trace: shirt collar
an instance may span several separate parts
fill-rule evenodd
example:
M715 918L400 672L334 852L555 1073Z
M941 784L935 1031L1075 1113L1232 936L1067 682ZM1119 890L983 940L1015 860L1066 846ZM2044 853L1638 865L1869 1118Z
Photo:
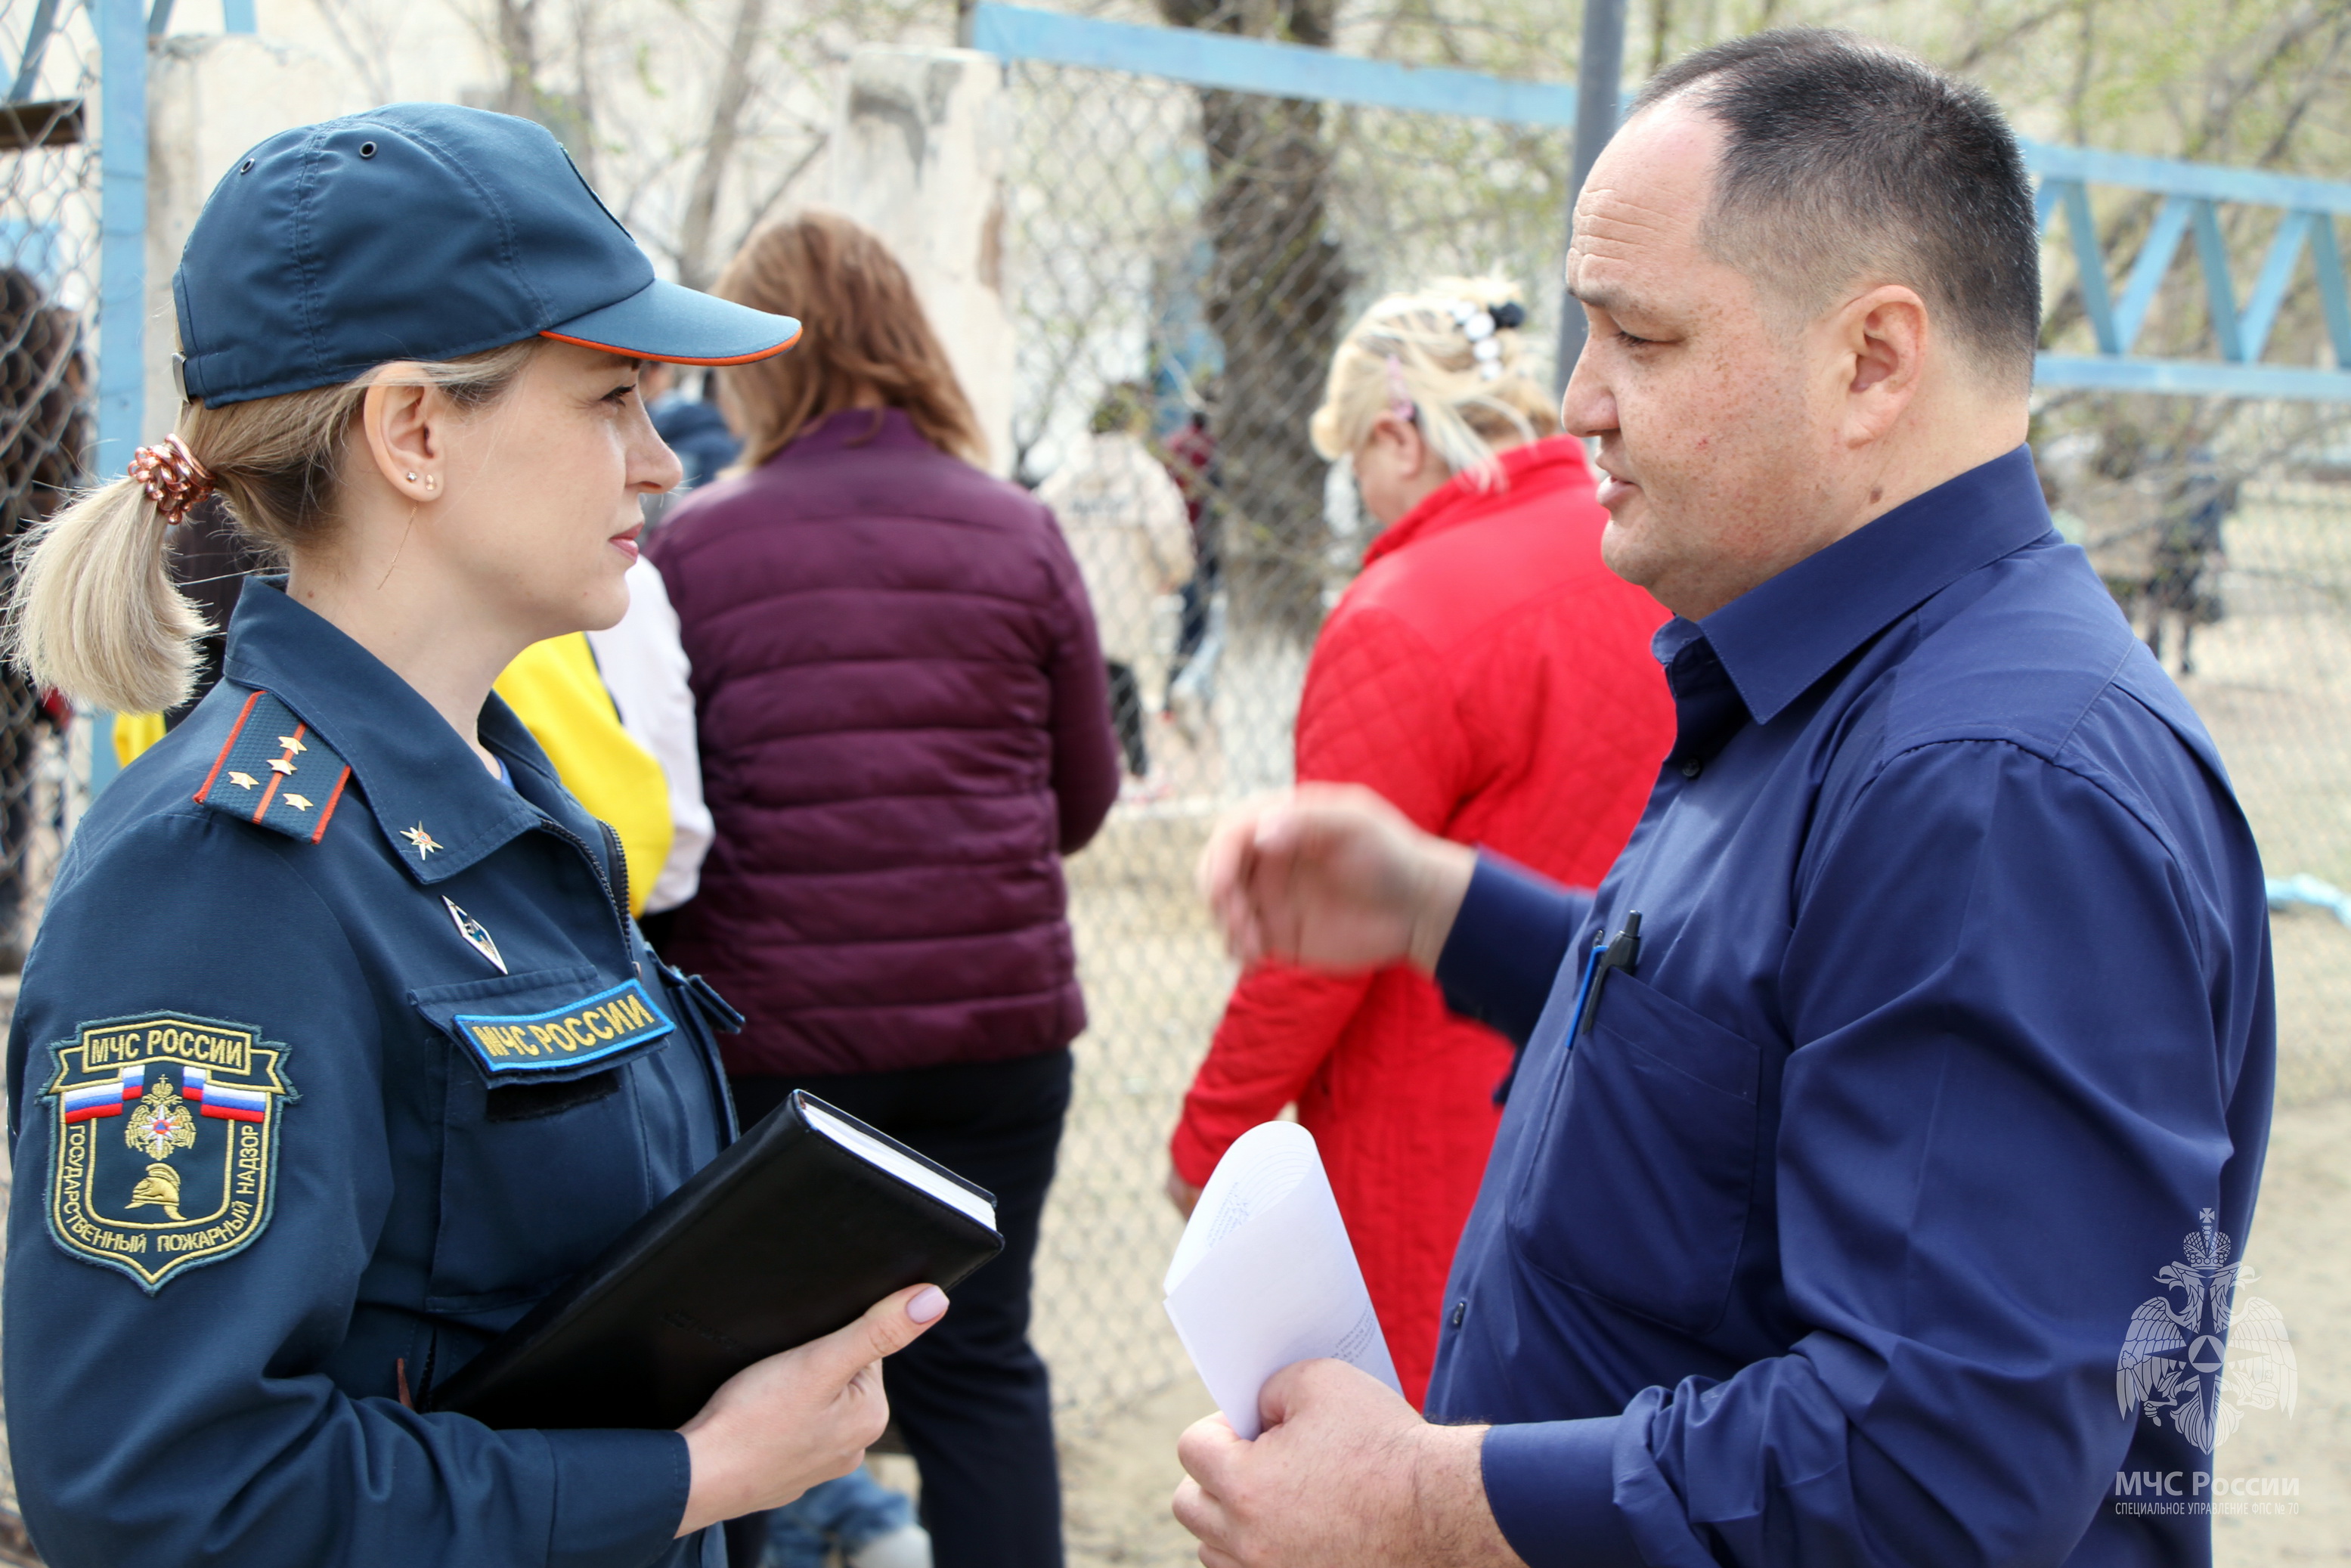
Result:
M349 764L371 811L398 860L421 884L435 883L475 863L538 821L541 814L522 793L493 776L439 713L413 687L342 631L282 591L283 578L247 580L229 625L224 674L240 685L266 689L280 697ZM501 756L552 775L538 745L503 701L493 694L478 716L481 744Z
M2028 446L2021 446L1897 506L1861 528L1792 566L1698 622L1669 622L1654 646L1667 660L1701 635L1722 664L1754 723L1768 723L1844 659L1901 616L1965 576L2034 541L2052 528Z
M1500 480L1489 488L1479 488L1474 474L1457 475L1426 497L1378 536L1365 550L1364 566L1420 538L1440 533L1486 514L1477 502L1506 497L1518 486L1530 482L1558 483L1572 478L1588 480L1582 444L1575 436L1560 435L1522 444L1496 454L1501 471ZM1573 466L1577 472L1572 476L1553 476L1550 470Z

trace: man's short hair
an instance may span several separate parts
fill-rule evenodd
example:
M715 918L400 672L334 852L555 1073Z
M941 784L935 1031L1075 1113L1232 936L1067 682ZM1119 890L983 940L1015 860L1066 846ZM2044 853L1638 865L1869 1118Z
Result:
M1701 240L1708 251L1813 318L1857 281L1902 283L1915 288L1987 377L2030 384L2041 315L2038 222L2022 153L2004 117L1985 92L1896 49L1840 30L1785 29L1734 39L1679 58L1650 79L1633 106L1635 112L1685 91L1727 131Z

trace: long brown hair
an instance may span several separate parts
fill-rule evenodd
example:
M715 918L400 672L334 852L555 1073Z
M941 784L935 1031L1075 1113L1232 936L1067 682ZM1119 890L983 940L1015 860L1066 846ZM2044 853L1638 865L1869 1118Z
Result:
M769 225L753 235L726 267L713 292L755 308L799 317L805 323L803 337L790 351L719 372L720 402L744 439L743 466L757 467L790 443L811 423L864 402L903 410L924 437L941 451L983 465L988 454L976 417L904 270L880 237L844 215L812 210Z

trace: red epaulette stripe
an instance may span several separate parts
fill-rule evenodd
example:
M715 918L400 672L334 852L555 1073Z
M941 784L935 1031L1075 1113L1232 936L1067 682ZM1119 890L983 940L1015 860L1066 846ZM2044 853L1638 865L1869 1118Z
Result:
M310 837L310 841L316 844L322 840L323 834L351 775L351 769L347 765L343 769L332 792L321 813L316 828Z
M212 769L193 798L197 802L204 802L212 787L225 766L246 720L262 693L256 689L249 696L232 729Z

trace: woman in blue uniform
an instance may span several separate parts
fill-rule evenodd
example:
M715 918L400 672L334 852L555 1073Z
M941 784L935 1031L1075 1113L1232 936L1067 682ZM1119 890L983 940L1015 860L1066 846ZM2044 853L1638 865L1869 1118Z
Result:
M663 284L543 130L518 120L440 105L403 105L280 134L238 162L198 219L175 280L186 401L176 434L54 520L25 564L15 603L15 655L37 678L122 712L168 708L185 686L197 622L165 578L167 529L214 489L287 576L247 584L229 628L225 678L187 720L99 797L72 842L22 982L7 1056L15 1176L4 1307L8 1427L25 1517L52 1564L719 1564L719 1521L777 1504L853 1466L884 1419L876 1365L946 1308L935 1290L901 1291L840 1334L752 1366L682 1430L502 1431L426 1408L429 1391L720 1148L732 1133L711 1033L732 1015L650 954L630 920L619 844L566 793L490 683L531 642L617 620L644 496L679 479L633 391L640 361L741 362L785 349L798 324Z

